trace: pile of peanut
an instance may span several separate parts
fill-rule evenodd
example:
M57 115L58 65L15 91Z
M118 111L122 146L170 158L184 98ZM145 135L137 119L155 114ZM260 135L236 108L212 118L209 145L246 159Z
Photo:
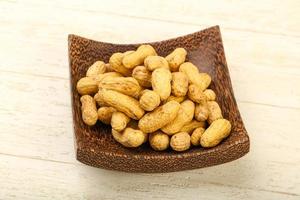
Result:
M217 145L230 134L231 129L231 125L229 121L223 118L221 109L216 101L216 94L212 89L208 89L211 82L211 77L206 73L200 73L197 67L190 62L186 62L187 51L183 48L177 48L165 57L158 56L154 48L150 45L141 45L134 51L127 51L123 53L114 53L110 58L107 64L101 61L96 62L86 71L86 77L80 79L77 84L77 88L78 92L81 96L80 100L82 104L82 116L84 123L90 126L95 125L99 119L104 124L111 125L113 138L126 147L137 147L148 141L153 149L157 151L161 151L166 150L169 146L176 151L185 151L192 146L213 147Z

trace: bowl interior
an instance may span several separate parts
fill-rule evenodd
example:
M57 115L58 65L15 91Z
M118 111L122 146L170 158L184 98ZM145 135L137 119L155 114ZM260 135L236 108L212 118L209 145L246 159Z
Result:
M100 60L107 62L113 53L136 49L141 44L114 44L94 41L73 35L69 35L69 55L71 79L71 85L74 129L76 142L75 146L78 160L82 162L93 166L111 169L136 172L158 172L175 171L209 166L226 162L239 158L249 151L249 139L241 118L233 93L229 74L225 58L219 27L215 26L192 34L164 41L150 43L156 50L159 55L165 56L178 47L182 47L188 50L187 60L193 63L203 72L210 74L212 78L212 83L210 87L217 93L217 101L220 105L224 118L228 119L232 124L232 131L231 135L216 147L208 149L194 147L187 151L179 153L169 150L162 152L157 152L151 149L147 143L138 148L132 149L123 147L112 138L111 131L111 127L98 122L95 126L90 127L84 124L81 117L81 112L80 97L76 90L76 84L79 79L85 76L88 67L96 61Z

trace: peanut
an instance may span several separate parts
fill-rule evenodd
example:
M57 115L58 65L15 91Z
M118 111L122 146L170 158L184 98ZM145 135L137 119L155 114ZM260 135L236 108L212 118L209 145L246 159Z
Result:
M109 72L109 73L94 75L95 76L85 77L81 78L77 83L77 90L79 94L84 95L88 94L91 95L97 93L98 89L98 84L104 79L108 77L118 77L122 76L122 75L116 72Z
M200 81L198 78L199 73L199 69L194 65L190 62L186 62L182 64L181 64L179 68L179 72L182 72L186 74L189 80L189 83L192 84L200 85L202 84L198 82Z
M223 118L221 109L219 105L216 101L208 101L207 103L207 107L209 112L208 119L208 123L210 124L214 121L218 119L219 119Z
M191 143L195 146L199 146L200 144L200 139L203 134L205 130L204 128L200 127L198 128L196 128L193 132L191 136Z
M169 135L172 135L180 131L182 127L192 121L194 114L194 112L195 106L193 102L189 100L185 100L185 101L181 103L180 108L177 115L175 119L162 128L161 129L163 132Z
M99 83L103 81L103 80L107 78L118 77L122 77L122 74L121 74L117 72L106 72L108 73L101 74L93 77L97 83L98 86L99 84Z
M171 148L176 151L184 151L190 148L191 143L190 140L190 135L186 132L180 132L175 134L171 137L170 144Z
M137 98L141 90L141 88L137 80L131 77L107 77L101 81L99 85L99 89L108 89L112 90L117 91L124 94Z
M113 113L117 110L112 107L100 107L98 110L98 119L105 124L109 125L111 122L111 120Z
M174 71L178 71L179 66L184 62L186 58L187 52L184 48L176 48L176 49L167 56L166 55L166 60L167 60L169 64L170 70L174 72Z
M168 148L169 146L170 140L169 136L164 133L160 131L156 131L156 132L150 134L149 137L149 141L150 145L154 150L158 151L162 151Z
M178 71L183 72L187 75L190 84L194 84L198 86L201 90L202 91L206 89L209 85L211 81L211 77L208 74L204 73L199 73L199 71L197 67L191 63L190 62L186 62L182 64L181 64Z
M141 118L144 114L144 110L140 107L139 102L135 99L129 96L123 94L116 91L104 89L103 89L99 91L99 98L104 102L110 106L115 108L117 110L124 113L129 117L136 120Z
M99 95L99 93L97 93L94 95L94 99L99 106L102 107L107 107L108 105L104 102L102 100Z
M151 111L155 109L155 108L159 106L160 102L160 96L155 92L151 90L144 90L142 96L141 96L139 101L142 108L147 111Z
M157 68L159 69L154 70L152 74L152 78L151 80L153 91L155 91L160 97L163 102L165 100L170 96L171 92L171 81L172 77L171 73L168 69L162 68Z
M215 92L211 89L207 89L203 91L203 93L205 96L207 101L215 101L216 100L216 96Z
M112 69L115 71L120 73L125 76L130 76L132 70L129 69L123 66L125 65L122 64L122 60L126 54L129 55L129 54L135 52L133 51L129 51L131 52L119 53L121 52L115 53L111 56L109 60L109 64L110 64Z
M199 86L203 92L210 84L212 79L211 78L209 74L205 73L199 73L199 76L198 77L201 82L201 86L200 84Z
M82 95L91 95L97 93L98 90L98 86L97 82L94 77L83 77L85 78L81 78L77 83L77 87L76 85L78 93Z
M142 131L131 128L127 127L129 128L125 128L125 130L121 133L113 129L112 130L112 134L115 140L121 144L126 147L131 147L129 148L137 147L143 144L145 140L145 135Z
M173 72L172 74L172 78L171 85L172 93L173 95L178 97L183 96L185 96L188 90L188 79L186 75L182 72Z
M104 74L106 70L105 63L101 61L95 61L97 62L93 63L94 64L90 66L87 71L86 74L87 77L93 76L101 74Z
M158 56L148 56L144 61L144 65L149 71L153 71L158 68L164 68L169 69L169 66L167 61L164 57Z
M218 119L214 121L213 121L209 127L206 130L201 137L200 142L201 146L204 147L213 147L217 145L225 138L230 134L231 128L231 124L228 120L224 119Z
M209 113L206 102L205 104L200 104L196 105L195 110L195 119L199 121L206 121L208 118Z
M115 72L112 68L112 66L108 63L105 64L106 72Z
M145 90L141 90L141 92L139 94L139 100L142 96L142 95L149 91L154 91L149 89L143 89Z
M169 98L162 102L165 103L173 100L178 102L179 103L183 102L186 98L184 97L186 96L180 97L172 96L172 95L168 97Z
M175 119L180 108L180 104L175 101L171 101L157 108L153 111L146 114L140 119L138 125L141 131L145 133L150 133L154 132L163 127L170 122Z
M180 131L182 132L186 132L190 134L191 134L194 129L195 131L195 129L200 127L205 128L206 124L205 122L201 122L194 120L193 120L187 124L186 125L182 127Z
M117 131L121 131L125 129L130 120L130 118L128 116L121 112L115 112L112 114L111 121L111 125L113 129Z
M138 126L138 121L134 120L130 120L130 121L127 126L127 127L132 128L138 130L140 130ZM144 137L145 138L143 142L143 143L147 142L148 138L148 133L144 133L143 131Z
M134 50L130 50L128 51L127 51L123 53L124 55L125 56L135 52Z
M91 96L87 95L83 95L80 99L82 105L81 108L82 112L82 116L84 123L90 126L96 124L98 118L96 104L95 100Z
M188 89L188 97L193 101L197 103L205 104L206 102L206 98L202 91L197 85L193 84L191 84Z
M147 70L146 67L142 66L138 66L134 68L132 73L132 77L136 79L142 87L149 88L152 86L151 81L151 75L150 71Z
M123 64L126 68L131 69L135 67L144 63L144 59L148 56L155 55L157 55L155 49L150 45L142 45L138 47L136 51L127 55L125 55L122 61Z

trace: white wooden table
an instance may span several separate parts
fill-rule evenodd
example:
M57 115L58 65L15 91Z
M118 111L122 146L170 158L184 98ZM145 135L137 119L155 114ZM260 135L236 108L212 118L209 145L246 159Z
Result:
M285 0L251 1L190 1L186 0L127 1L36 1L0 0L0 195L0 199L155 199L300 199L300 13L300 1ZM75 160L70 95L69 74L67 52L67 35L72 33L98 40L117 43L125 43L155 41L190 33L216 24L220 25L228 63L238 104L251 140L251 149L249 154L239 160L218 166L190 171L162 174L134 174L103 170L86 166Z

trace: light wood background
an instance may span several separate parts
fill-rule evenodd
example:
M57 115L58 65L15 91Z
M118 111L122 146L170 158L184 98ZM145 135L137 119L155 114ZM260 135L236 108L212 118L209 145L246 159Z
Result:
M235 1L231 0L211 1L184 0L122 1L68 1L0 0L0 199L158 199L300 199L300 35L300 1L296 0ZM67 52L67 35L71 33L98 40L116 43L129 43L155 41L187 34L216 24L220 25L228 64L230 69L234 90L242 116L251 139L251 152L244 157L236 161L218 166L190 171L162 174L131 174L88 167L75 160L70 97L69 74Z

